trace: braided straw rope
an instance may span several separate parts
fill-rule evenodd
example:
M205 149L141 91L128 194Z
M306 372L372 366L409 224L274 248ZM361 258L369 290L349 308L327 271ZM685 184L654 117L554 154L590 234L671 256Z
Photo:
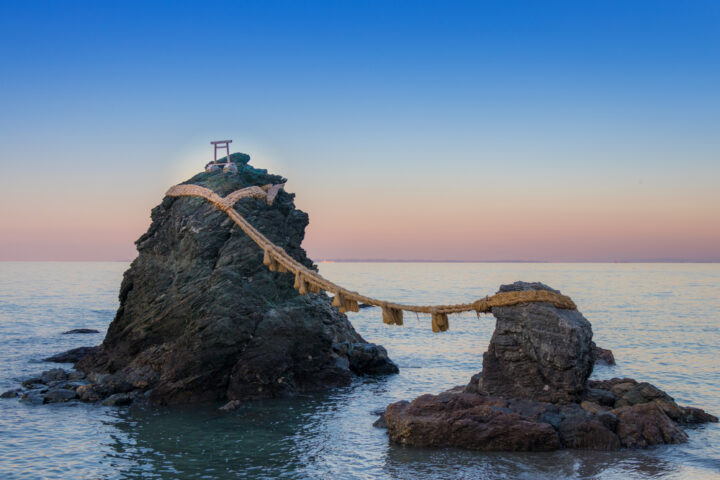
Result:
M225 197L221 197L210 189L193 184L183 184L171 187L166 193L167 196L176 197L188 196L204 198L224 212L265 252L264 263L271 271L290 272L296 276L295 286L302 294L310 292L317 293L322 290L334 293L335 297L333 304L342 312L349 311L357 311L359 302L383 308L383 322L390 324L403 325L402 311L431 314L432 318L433 331L445 331L448 327L447 314L474 311L478 313L489 313L493 307L508 306L533 302L544 302L553 304L557 308L574 310L578 308L568 296L546 290L537 290L502 292L483 298L471 303L446 305L412 305L389 302L366 296L344 288L328 280L295 260L283 249L275 245L242 217L234 208L235 203L242 198L253 198L266 201L270 206L283 184L247 187L233 192Z

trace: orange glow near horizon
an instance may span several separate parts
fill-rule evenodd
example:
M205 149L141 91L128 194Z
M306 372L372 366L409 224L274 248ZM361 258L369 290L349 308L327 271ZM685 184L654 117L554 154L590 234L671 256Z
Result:
M311 215L304 245L312 259L332 259L539 261L630 261L675 260L720 261L720 204L714 201L715 191L703 184L669 190L663 183L650 187L626 184L609 190L596 185L572 186L563 183L525 184L509 189L504 182L475 186L470 178L452 183L429 179L396 185L383 180L375 184L364 178L344 185L328 180L320 185L316 177L299 175L286 188L296 194L296 205ZM13 205L6 202L0 210L0 260L130 260L136 256L134 241L148 228L150 209L160 202L165 186L156 188L153 180L132 193L123 189L105 190L101 188L79 190L67 185L45 186L41 192Z

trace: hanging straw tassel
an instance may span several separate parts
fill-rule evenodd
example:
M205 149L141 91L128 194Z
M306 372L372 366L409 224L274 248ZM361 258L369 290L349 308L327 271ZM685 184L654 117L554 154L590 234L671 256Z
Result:
M345 302L344 307L346 311L355 312L359 312L359 305L357 301L352 299L346 299Z
M382 309L383 323L390 325L403 325L403 311L398 309L383 306Z
M308 292L307 283L304 278L301 278L300 285L298 289L299 294L304 295L306 295Z
M288 270L285 266L285 265L279 262L277 264L277 271L280 273L284 273L288 272Z
M342 294L338 291L337 291L333 299L332 305L336 307L341 308L343 307L343 299Z
M313 283L308 280L307 282L308 286L308 290L312 293L318 294L321 293L321 289L319 285Z
M267 266L270 271L279 271L279 265L277 261L272 255L269 250L264 250L263 264Z
M446 313L433 312L431 317L432 323L432 330L436 333L445 331L449 328L449 324L448 317Z
M293 287L294 288L297 290L299 290L302 283L304 283L303 280L302 273L300 272L298 272L295 276Z

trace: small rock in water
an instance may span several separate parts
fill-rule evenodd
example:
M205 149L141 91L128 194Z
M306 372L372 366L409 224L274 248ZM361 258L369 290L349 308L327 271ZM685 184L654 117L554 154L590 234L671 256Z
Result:
M44 385L43 381L41 378L37 377L32 377L34 378L27 379L22 382L23 387L32 389L33 388L37 388L43 385Z
M383 429L387 429L387 425L384 411L373 423L373 427Z
M38 390L31 390L24 393L19 401L38 405L44 403L44 399L42 393Z
M1 394L0 393L0 398L15 398L19 397L22 392L22 389L12 389L14 390L9 390Z
M52 382L66 380L68 377L68 373L64 370L59 368L55 368L41 373L41 382L46 385Z
M57 389L52 389L43 395L43 403L61 403L69 401L78 397L74 389L59 388Z
M240 407L242 403L238 400L231 400L221 407L220 406L219 410L224 411L231 411L235 410Z
M595 357L595 363L597 364L616 365L615 359L613 354L611 350L602 348L597 346L593 344L593 348Z
M42 359L46 362L63 363L76 363L87 355L95 351L98 347L79 347Z
M72 334L90 334L99 333L99 331L94 329L83 328L79 328L77 329L73 329L68 331L62 332L63 335Z

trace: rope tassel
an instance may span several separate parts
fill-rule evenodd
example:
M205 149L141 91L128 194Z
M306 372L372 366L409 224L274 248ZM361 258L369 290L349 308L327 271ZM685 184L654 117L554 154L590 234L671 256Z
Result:
M387 307L382 307L382 315L384 323L390 325L403 325L403 311L398 309Z
M343 299L342 295L339 291L337 292L336 292L334 297L333 300L332 305L336 307L341 308L343 307Z
M263 265L264 265L272 272L277 272L279 268L278 267L278 263L275 259L270 252L270 250L265 250L265 255L263 255Z
M345 298L342 293L339 291L335 293L332 304L333 306L337 307L340 313L351 312L359 312L359 306L357 301L353 299Z
M294 286L298 291L300 295L304 295L308 293L308 289L307 282L302 273L298 272L295 278Z
M345 301L345 305L344 306L346 311L355 312L359 312L359 305L357 301L355 300L350 299L346 299Z
M432 329L434 333L442 332L448 330L449 326L448 315L445 313L433 312L431 317L432 325Z
M263 263L266 266L270 267L272 263L272 257L269 251L270 250L264 250Z

